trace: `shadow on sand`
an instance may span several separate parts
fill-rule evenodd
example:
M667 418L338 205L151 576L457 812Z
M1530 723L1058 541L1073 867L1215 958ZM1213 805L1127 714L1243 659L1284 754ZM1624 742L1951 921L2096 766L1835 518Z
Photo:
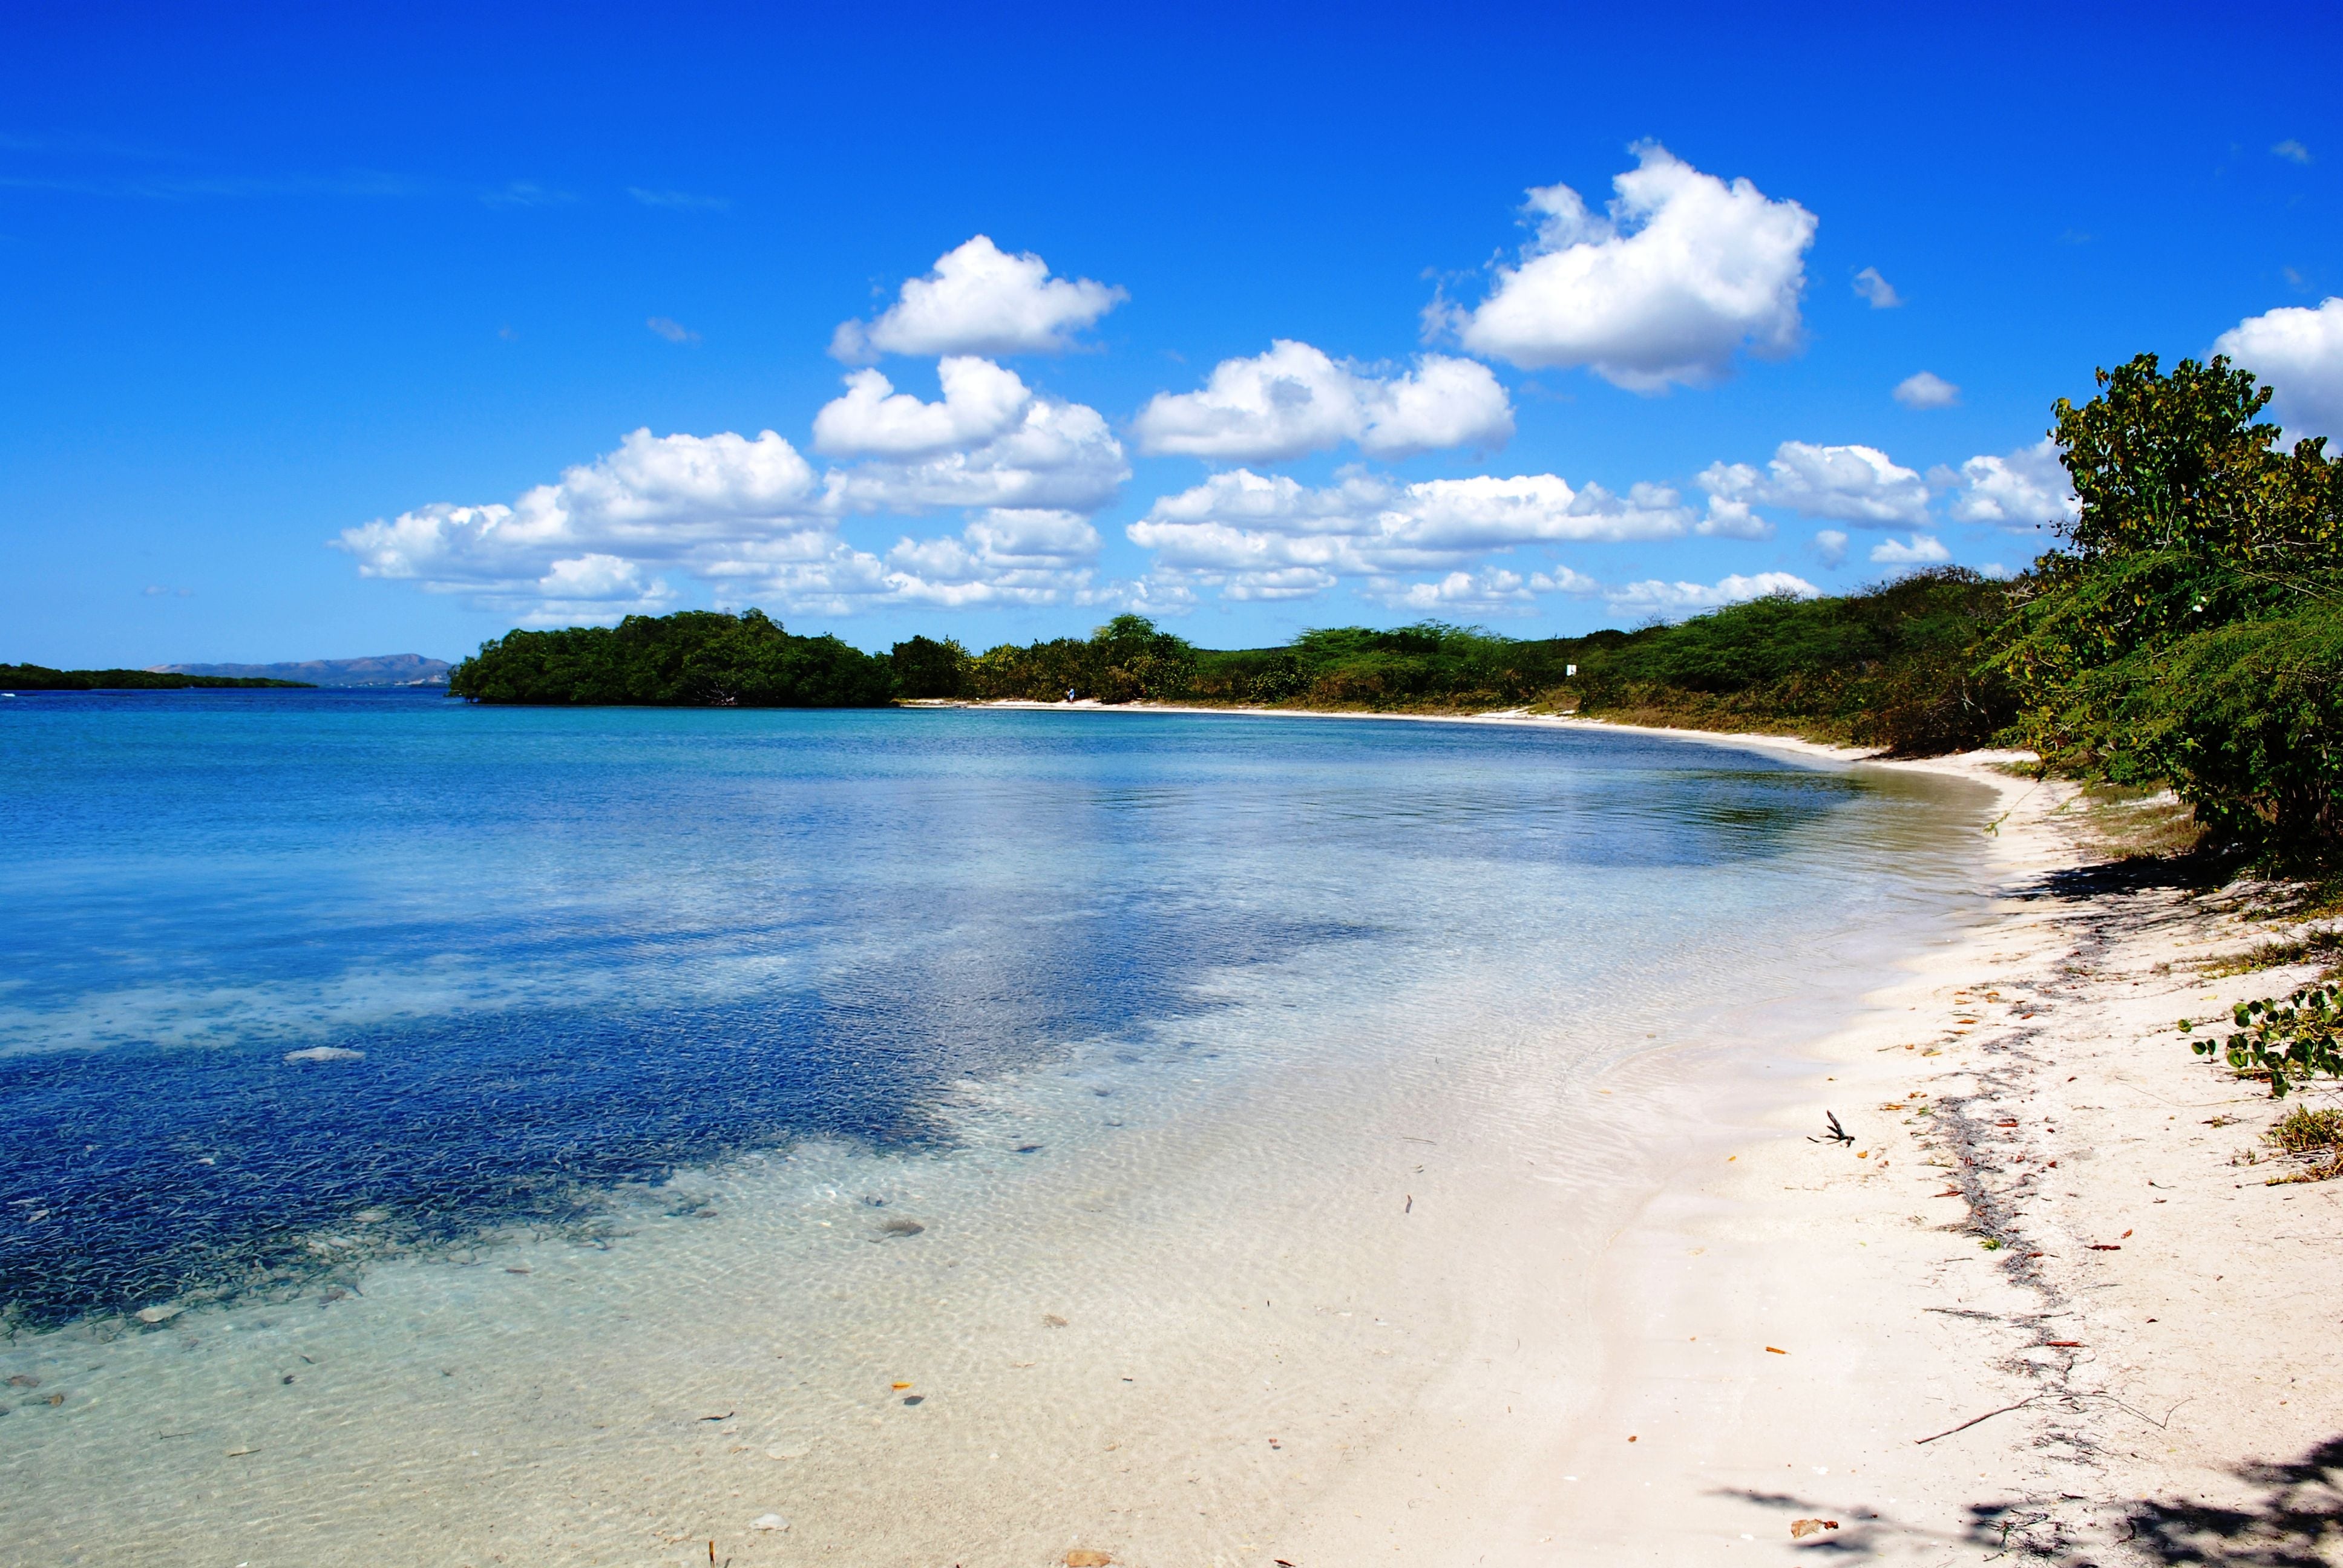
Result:
M2156 1497L2098 1504L2081 1501L1981 1503L1969 1505L1967 1524L1956 1533L1908 1524L1871 1510L1784 1493L1740 1491L1725 1493L1781 1516L1784 1530L1792 1517L1827 1518L1839 1526L1799 1540L1798 1548L1825 1558L1853 1562L1883 1557L1894 1547L1928 1542L1980 1548L1983 1559L2058 1564L2060 1568L2117 1568L2117 1564L2207 1565L2210 1568L2330 1568L2343 1561L2343 1435L2288 1462L2247 1462L2230 1471L2256 1493L2237 1506Z

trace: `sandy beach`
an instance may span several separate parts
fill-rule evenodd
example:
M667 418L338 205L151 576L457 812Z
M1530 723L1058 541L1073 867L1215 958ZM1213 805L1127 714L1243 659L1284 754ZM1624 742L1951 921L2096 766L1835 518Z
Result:
M1193 1047L1151 1059L1103 1038L1032 1069L954 1085L952 1154L907 1159L832 1140L792 1142L626 1194L594 1237L519 1228L455 1253L381 1261L353 1294L197 1310L117 1332L74 1330L0 1345L15 1412L0 1471L0 1535L46 1561L309 1563L867 1563L1329 1568L1351 1564L1700 1563L1817 1552L1901 1563L2335 1561L2319 1446L2336 1439L2337 1373L2273 1347L2332 1304L2337 1184L2264 1185L2285 1163L2239 1164L2277 1108L2192 1053L2173 1023L2290 988L2307 969L2205 978L2212 961L2284 933L2227 895L2111 868L2072 788L2016 777L2006 753L1895 764L1781 738L1639 732L1884 771L1874 799L1908 800L1905 838L1815 843L1813 888L1931 884L1911 925L1887 916L1861 951L1765 954L1712 996L1677 955L1615 1016L1559 1000L1560 949L1527 968L1501 942L1475 968L1371 990L1296 970L1232 971ZM1248 1064L1244 1019L1273 1009L1277 1058ZM1595 729L1580 721L1498 714L1400 722ZM1816 865L1864 856L1887 874L1835 885Z
M1951 773L1996 789L2003 814L1976 849L1997 895L1989 917L1950 944L1913 956L1905 979L1812 1051L1799 1101L1716 1148L1696 1124L1735 1121L1730 1104L1685 1112L1685 1156L1583 1270L1583 1292L1523 1304L1512 1347L1499 1313L1482 1325L1484 1355L1426 1396L1412 1442L1393 1433L1283 1534L1276 1551L1292 1563L1683 1563L1823 1552L1892 1563L1951 1563L1996 1555L2066 1563L2343 1563L2343 1372L2286 1347L2292 1329L2328 1323L2343 1261L2343 1183L2282 1182L2259 1136L2284 1107L2190 1050L2176 1026L2314 979L2316 964L2207 975L2288 928L2247 915L2242 896L2109 863L2072 785L2016 777L2017 753L1865 765ZM1639 730L1846 761L1863 754L1778 737ZM1575 1320L1529 1376L1497 1370L1558 1317ZM1664 1120L1634 1097L1683 1092L1664 1079L1615 1085L1624 1116ZM1462 723L1576 723L1498 713Z
M2004 892L1991 920L1956 943L1926 955L1851 1028L1817 1046L1807 1103L1722 1153L1687 1160L1608 1244L1584 1310L1602 1348L1593 1384L1553 1399L1554 1441L1534 1453L1461 1439L1433 1464L1380 1466L1296 1541L1312 1561L1711 1562L1823 1550L1885 1562L1949 1564L1993 1554L2070 1563L2342 1561L2333 1485L2343 1373L2282 1348L2287 1329L2326 1322L2343 1263L2336 1185L2265 1182L2277 1167L2236 1162L2278 1113L2265 1091L2191 1054L2175 1025L2310 979L2314 967L2203 979L2207 964L2280 933L2239 919L2225 900L2102 869L2076 817L2072 787L2020 780L1977 755L1907 766L1956 770L2002 791L2007 814L1980 847ZM1418 1501L1403 1516L1368 1505L1397 1486ZM1835 1113L1853 1141L1815 1141Z

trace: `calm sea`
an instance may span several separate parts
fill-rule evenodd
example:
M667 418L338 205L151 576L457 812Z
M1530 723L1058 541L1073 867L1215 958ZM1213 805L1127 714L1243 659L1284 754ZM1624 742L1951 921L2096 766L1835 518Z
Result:
M830 713L487 709L407 693L22 695L0 709L0 898L11 931L0 1018L0 1304L38 1323L300 1275L307 1234L358 1211L388 1211L391 1227L444 1238L517 1214L578 1214L607 1187L760 1142L820 1132L882 1141L933 1140L939 1085L1034 1061L1100 1034L1173 1047L1218 972L1265 964L1318 966L1393 987L1469 948L1552 970L1549 983L1595 998L1634 986L1694 987L1735 952L1826 945L1939 890L1897 877L1901 837L1872 820L1926 810L1929 792L1680 740L1407 723L1032 711Z
M196 692L0 699L0 895L9 961L0 976L0 1306L32 1382L1 1392L0 1463L71 1512L65 1479L144 1435L101 1409L67 1442L76 1401L42 1402L59 1376L111 1388L116 1412L150 1386L202 1410L203 1368L238 1325L358 1324L387 1269L426 1301L498 1237L629 1256L639 1301L666 1257L720 1258L708 1181L794 1169L726 1212L756 1212L774 1279L825 1279L820 1298L763 1298L758 1322L864 1311L850 1282L978 1211L1039 1247L1079 1210L1021 1211L1021 1190L1182 1191L1183 1150L1293 1146L1288 1195L1347 1159L1348 1118L1408 1087L1493 1084L1460 1115L1490 1141L1567 1149L1551 1107L1588 1076L1690 1038L1771 1048L1854 997L1974 900L1966 864L1980 798L1955 785L1685 741L1549 728L1083 711L754 712L485 709L415 693ZM398 1385L430 1308L394 1324L346 1327L333 1352ZM548 1335L606 1333L518 1277L500 1285ZM840 1224L889 1244L818 1262ZM172 1346L168 1367L122 1346Z

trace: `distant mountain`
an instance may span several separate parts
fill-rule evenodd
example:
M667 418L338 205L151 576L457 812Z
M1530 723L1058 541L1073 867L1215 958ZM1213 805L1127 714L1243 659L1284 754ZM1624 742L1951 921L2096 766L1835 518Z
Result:
M410 653L341 659L323 659L266 664L187 664L154 667L156 672L206 677L254 678L299 681L327 688L444 686L448 678L449 662Z

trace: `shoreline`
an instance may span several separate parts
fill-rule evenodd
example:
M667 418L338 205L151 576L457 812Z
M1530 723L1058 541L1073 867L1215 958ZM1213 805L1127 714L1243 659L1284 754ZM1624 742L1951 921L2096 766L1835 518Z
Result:
M412 1510L460 1512L479 1537L578 1561L626 1514L660 1561L696 1561L706 1532L745 1564L853 1548L867 1561L1043 1562L1073 1548L1128 1564L1694 1563L1806 1549L1937 1564L1997 1553L2073 1564L2176 1562L2172 1542L2288 1530L2248 1457L2292 1463L2330 1438L2336 1375L2277 1362L2267 1332L2330 1311L2340 1184L2274 1188L2224 1161L2270 1119L2266 1099L2188 1052L2171 1019L2287 989L2296 970L2197 980L2194 961L2255 935L2196 892L2107 873L2068 831L2075 790L2001 772L2008 753L1898 763L1802 740L1536 717L1270 712L1648 733L1985 787L1894 842L1912 891L1959 889L1948 921L1837 920L1829 951L1778 950L1783 986L1738 991L1672 960L1675 1026L1567 1081L1539 1066L1559 1038L1594 1026L1503 977L1439 993L1437 1019L1479 1076L1342 1081L1351 1044L1384 1015L1281 987L1317 1038L1277 1070L1302 1088L1139 1117L1108 1165L1065 1161L1029 1130L1153 1106L1138 1078L1201 1069L1120 1057L1103 1041L1050 1070L966 1085L967 1157L902 1166L811 1143L647 1190L612 1251L520 1237L508 1255L370 1275L367 1312L193 1314L131 1348L238 1342L206 1377L271 1390L298 1382L310 1425L280 1430L207 1403L183 1375L167 1407L136 1382L140 1357L32 1365L84 1425L70 1462L140 1475L149 1546L191 1518L129 1424L105 1451L87 1412L142 1413L254 1489L288 1494L330 1473L354 1534L316 1541L320 1561L422 1561ZM1351 1132L1314 1146L1245 1106L1317 1106ZM379 1357L364 1325L400 1320L425 1337L412 1355ZM0 1514L53 1544L79 1538L19 1497ZM432 1433L427 1460L367 1432L384 1422ZM658 1231L648 1272L625 1235ZM874 1212L920 1215L900 1241ZM1815 1142L1828 1111L1855 1141ZM90 1560L142 1560L120 1539ZM1855 849L1820 838L1825 866Z
M1694 1563L1826 1551L1929 1565L2000 1555L2078 1565L2216 1561L2343 1562L2343 1374L2321 1359L2287 1357L2269 1331L2325 1322L2343 1263L2343 1183L2277 1182L2258 1137L2280 1111L2262 1089L2192 1053L2175 1026L2316 979L2316 962L2211 977L2202 971L2288 929L2242 918L2235 892L2118 869L2083 839L2075 785L2004 772L2023 752L1905 760L1790 737L1682 729L1508 711L1445 715L1130 705L1138 710L1603 729L1966 779L1996 790L2000 812L1981 849L1992 910L1955 941L1908 959L1906 975L1804 1053L1810 1080L1719 1157L1695 1146L1609 1241L1577 1314L1599 1342L1586 1386L1548 1391L1549 1437L1477 1473L1446 1456L1373 1461L1300 1520L1280 1550L1298 1562ZM2343 1091L2320 1083L2288 1102L2336 1105ZM1853 1142L1815 1141L1835 1114Z
M911 710L1031 711L1078 714L1141 714L1328 720L1349 719L1496 727L1590 730L1674 739L1693 743L1741 745L1840 762L1875 761L1916 770L1933 770L1967 779L1967 772L1934 766L1945 759L1884 759L1875 750L1759 731L1720 731L1617 722L1570 714L1538 714L1523 709L1495 709L1474 713L1419 713L1394 711L1214 706L1143 702L1104 704L1090 699L1071 703L1007 699L979 701L958 699L909 699L896 706ZM1971 753L2010 760L2030 757L2030 752Z
M2206 980L2196 970L2259 933L2188 890L2113 875L2065 829L2072 786L2035 787L1969 757L1871 765L1960 774L1997 789L2005 814L1986 849L1997 890L1992 914L1943 950L1922 953L1846 1027L1812 1045L1806 1091L1719 1160L1692 1151L1607 1248L1590 1314L1603 1342L1597 1382L1571 1402L1572 1430L1542 1475L1521 1474L1444 1523L1452 1531L1508 1520L1517 1561L1676 1563L1825 1549L1895 1563L1952 1563L1979 1551L2066 1563L2335 1560L2336 1410L2343 1409L2343 1378L2328 1363L2274 1355L2265 1328L2319 1319L2343 1271L2343 1184L2264 1186L2265 1170L2231 1161L2276 1115L2265 1091L2193 1055L2174 1022L2303 983L2315 964ZM2304 1556L2194 1555L2240 1540ZM1853 1142L1815 1141L1836 1115ZM2307 1488L2327 1509L2300 1518Z

